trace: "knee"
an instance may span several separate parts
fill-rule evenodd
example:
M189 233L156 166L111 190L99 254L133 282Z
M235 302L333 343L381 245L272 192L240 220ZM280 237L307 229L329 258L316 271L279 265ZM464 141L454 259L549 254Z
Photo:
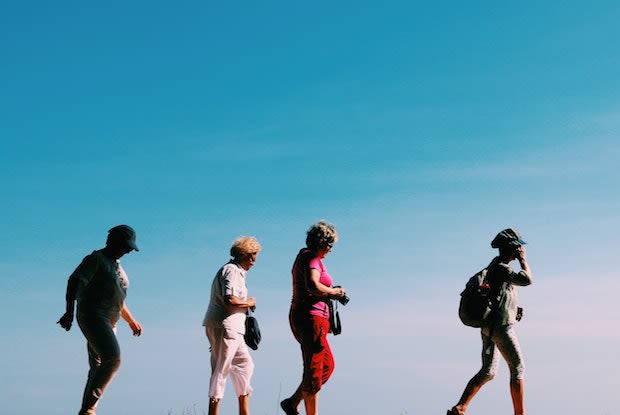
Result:
M522 364L524 363L520 363L510 368L510 372L511 380L523 380L525 376L525 366Z
M486 383L492 381L495 377L495 373L491 373L483 375L482 380L483 383Z
M101 366L109 369L115 371L119 369L121 364L121 357L119 356L112 356L104 359L102 359Z
M485 383L489 382L495 378L495 372L479 372L476 376L477 383L481 385L485 384Z

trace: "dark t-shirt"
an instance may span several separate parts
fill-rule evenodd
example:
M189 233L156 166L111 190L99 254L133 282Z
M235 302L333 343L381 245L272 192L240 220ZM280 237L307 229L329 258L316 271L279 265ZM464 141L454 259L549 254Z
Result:
M129 281L127 276L120 264L119 260L112 259L104 255L99 249L85 257L69 278L78 280L77 303L78 315L87 316L102 316L108 318L113 322L118 321L125 300Z

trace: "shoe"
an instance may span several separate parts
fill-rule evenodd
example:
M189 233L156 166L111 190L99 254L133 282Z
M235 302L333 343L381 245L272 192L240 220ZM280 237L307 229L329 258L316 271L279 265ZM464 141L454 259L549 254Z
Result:
M298 415L299 413L291 404L290 398L288 398L283 400L279 403L282 409L286 414L287 415Z
M452 409L447 410L447 414L445 415L460 415L460 413L456 408L452 408Z

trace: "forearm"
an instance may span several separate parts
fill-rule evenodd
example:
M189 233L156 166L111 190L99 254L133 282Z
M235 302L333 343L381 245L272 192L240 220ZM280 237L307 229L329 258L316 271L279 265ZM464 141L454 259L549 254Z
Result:
M343 292L342 288L334 288L326 285L320 282L320 274L317 269L311 268L310 271L309 277L306 283L306 287L309 293L315 297L328 298L336 298L342 295Z
M121 310L121 316L125 321L129 323L133 321L135 321L135 319L130 311L126 305L127 304L123 304L123 306Z
M526 273L531 276L530 268L529 265L526 260L521 260L520 263L521 269Z
M66 306L66 312L72 314L74 313L75 304L78 284L79 284L78 280L73 278L69 278L67 285L66 296L65 294Z
M67 289L65 297L66 301L66 310L63 316L59 319L57 323L63 328L68 331L71 328L74 317L75 300L77 291L77 287L79 283L77 279L70 277L67 284Z
M135 337L136 336L140 336L142 332L142 327L140 324L133 316L126 304L123 304L123 306L121 310L121 316L128 324L132 330Z
M532 284L532 276L530 268L527 259L526 252L525 248L521 246L517 249L516 258L520 265L522 271L517 274L517 279L514 283L518 285L525 286Z
M255 307L256 302L254 298L249 298L245 299L235 296L231 295L226 297L227 298L227 302L229 306L239 308L250 308Z
M337 296L338 292L337 289L327 286L319 282L313 283L315 284L310 284L309 291L313 296L327 298L331 298Z
M521 272L519 272L519 276L518 281L514 282L518 285L525 286L532 284L532 276L531 271L529 265L526 260L520 260Z

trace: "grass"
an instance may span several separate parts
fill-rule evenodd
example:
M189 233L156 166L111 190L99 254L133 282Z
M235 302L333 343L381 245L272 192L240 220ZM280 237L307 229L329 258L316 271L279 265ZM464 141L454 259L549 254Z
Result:
M168 410L167 414L165 415L207 415L208 411L206 410L197 408L197 405L193 405L192 407L188 407L184 409L178 414L174 414L172 410Z

